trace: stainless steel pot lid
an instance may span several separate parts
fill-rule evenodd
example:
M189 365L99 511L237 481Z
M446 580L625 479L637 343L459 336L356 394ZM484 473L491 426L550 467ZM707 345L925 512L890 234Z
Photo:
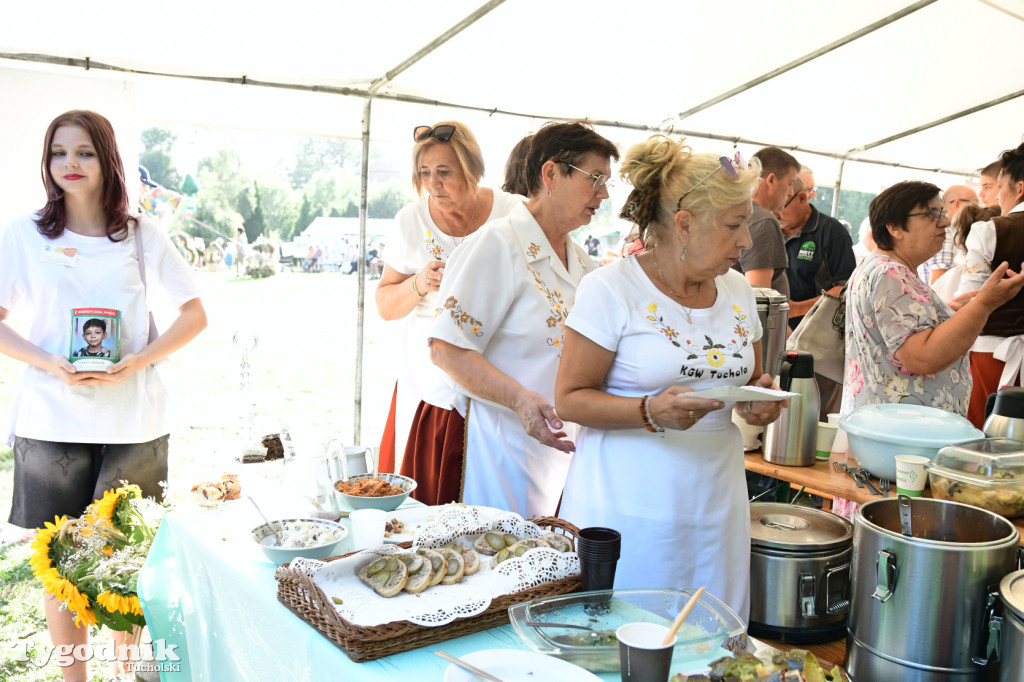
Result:
M1000 596L1006 608L1014 613L1018 620L1024 620L1024 570L1020 570L1009 574L1002 579L1000 583Z
M778 550L811 551L823 551L833 549L842 549L852 544L853 526L849 521L831 513L812 508L782 503L750 503L751 539L752 546Z

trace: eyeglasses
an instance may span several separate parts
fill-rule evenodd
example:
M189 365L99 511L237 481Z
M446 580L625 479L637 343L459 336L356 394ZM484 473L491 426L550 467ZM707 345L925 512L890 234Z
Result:
M798 191L794 191L793 195L790 198L784 205L783 210L785 210L801 192L808 192L805 190Z
M448 124L443 125L439 125L433 128L425 125L418 126L414 128L414 141L419 142L431 137L440 142L447 142L456 131L456 126Z
M681 204L684 199L697 188L703 184L720 170L725 169L728 175L733 179L737 179L739 174L739 170L747 170L747 165L738 151L733 159L723 156L718 159L720 165L695 184L685 193L681 196L677 202L677 211L681 210Z
M922 216L928 216L931 221L937 223L940 219L948 216L948 211L944 210L929 210L931 211L918 212L907 214L907 217Z
M603 186L610 191L614 185L614 181L610 179L605 174L593 174L586 171L567 162L563 162L567 166L572 169L576 170L588 176L594 180L593 188L596 192L598 190Z

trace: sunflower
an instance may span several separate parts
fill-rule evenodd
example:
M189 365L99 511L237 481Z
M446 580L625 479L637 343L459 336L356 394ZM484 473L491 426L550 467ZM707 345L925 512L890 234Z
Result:
M51 557L51 542L66 521L66 517L55 517L55 523L45 522L45 527L38 530L37 534L31 545L33 552L29 562L36 576L42 580L43 576L56 571L53 567Z
M122 595L108 591L105 591L99 594L96 601L101 606L111 612L117 612L125 614L143 615L138 597L135 595Z
M62 577L54 570L52 576L47 576L48 579L44 579L44 591L53 594L57 600L63 602L75 615L75 622L76 626L84 625L91 626L96 624L95 614L89 605L88 597L78 590L74 583Z

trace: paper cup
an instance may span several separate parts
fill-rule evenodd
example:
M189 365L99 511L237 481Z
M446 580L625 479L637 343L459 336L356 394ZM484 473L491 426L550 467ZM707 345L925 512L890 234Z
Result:
M925 465L929 462L929 458L916 455L895 455L897 493L913 497L921 497L927 480Z
M619 645L621 676L622 682L664 682L668 680L674 648L677 638L673 637L667 646L663 642L670 629L666 626L650 623L630 623L617 628L616 635Z
M816 458L820 460L828 460L831 454L833 445L838 429L837 425L824 422L819 422L817 426L817 436L815 452Z
M848 442L847 435L843 429L838 427L840 419L842 415L839 413L829 413L827 416L828 423L837 426L837 432L832 445L832 452L840 454L845 454L848 450Z
M376 509L359 509L351 511L349 518L352 530L352 540L353 546L356 551L383 544L387 512Z

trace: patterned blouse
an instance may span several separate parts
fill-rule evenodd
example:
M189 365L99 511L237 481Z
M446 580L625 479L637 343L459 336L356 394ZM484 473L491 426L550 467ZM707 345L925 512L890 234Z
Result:
M850 279L847 296L846 339L846 363L842 409L843 415L862 405L885 403L907 403L934 407L965 416L972 386L969 358L966 354L943 371L930 375L912 374L894 357L908 337L922 330L935 327L952 316L953 312L930 287L920 280L915 271L883 254L871 253L856 269Z

